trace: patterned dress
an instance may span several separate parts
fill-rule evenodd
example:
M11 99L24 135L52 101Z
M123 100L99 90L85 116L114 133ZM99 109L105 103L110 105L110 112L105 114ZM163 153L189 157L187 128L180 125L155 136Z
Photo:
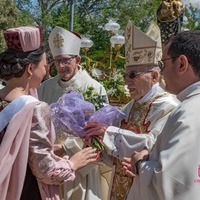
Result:
M156 98L160 98L158 96L151 101L146 102L142 104L135 102L133 105L129 115L128 121L122 120L121 124L121 128L124 129L128 130L133 131L138 134L143 133L149 134L147 133L149 132L148 128L150 124L150 120L146 122L146 117L147 117L152 105L152 103ZM129 177L125 172L121 163L120 159L115 158L114 160L115 170L115 174L114 174L111 197L110 199L115 200L121 200L126 199L126 197L129 191L133 181L133 178Z
M5 121L9 121L6 128L2 122L1 126L4 130L0 132L4 134L1 144L1 151L2 149L1 159L5 161L1 163L1 168L2 172L6 172L6 176L1 178L0 189L5 188L5 191L11 188L15 190L8 193L3 192L4 196L9 199L32 200L41 200L41 197L51 199L61 200L60 186L66 181L71 181L75 179L75 172L72 167L72 164L67 155L62 158L59 157L54 154L52 146L55 138L51 120L50 112L48 104L39 101L33 97L28 95L24 95L17 98L11 103L0 100L1 110L1 119L3 119L5 111ZM5 162L9 156L11 162ZM18 184L18 187L13 188L13 184ZM23 162L18 162L18 160L23 160ZM9 171L6 169L8 164ZM12 183L15 181L20 183ZM17 195L17 198L12 197ZM2 110L3 108L8 110ZM4 184L5 180L7 184Z

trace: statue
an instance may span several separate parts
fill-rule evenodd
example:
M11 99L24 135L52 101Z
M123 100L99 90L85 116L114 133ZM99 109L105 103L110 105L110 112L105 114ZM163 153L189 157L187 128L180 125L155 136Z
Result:
M184 10L182 1L180 0L163 0L159 7L157 11L157 21L159 28L160 26L161 34L161 39L163 44L173 35L174 35L181 31L181 28L183 20L183 14Z

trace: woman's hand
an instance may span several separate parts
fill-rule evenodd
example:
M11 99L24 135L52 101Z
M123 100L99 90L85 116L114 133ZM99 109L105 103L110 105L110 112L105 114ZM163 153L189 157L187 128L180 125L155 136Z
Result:
M84 130L85 128L85 135L86 139L87 137L96 136L103 136L105 132L108 127L108 126L102 123L101 123L94 121L90 121L92 122L88 122L85 127Z
M91 147L86 147L88 148L85 148L73 155L70 159L70 160L73 164L73 168L75 171L85 166L91 162L97 161L96 160L96 155L97 157L96 149L95 149Z

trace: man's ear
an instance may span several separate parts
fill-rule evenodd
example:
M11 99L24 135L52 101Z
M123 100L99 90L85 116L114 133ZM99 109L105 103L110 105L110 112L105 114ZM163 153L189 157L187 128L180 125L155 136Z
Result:
M77 55L76 60L77 64L80 64L81 60L81 56L79 55Z
M153 70L151 73L152 79L154 83L155 81L155 83L159 81L160 79L160 75L158 71L157 70Z
M187 71L189 66L189 62L186 56L184 55L180 55L178 59L179 63L178 68L179 73L183 74L183 73Z

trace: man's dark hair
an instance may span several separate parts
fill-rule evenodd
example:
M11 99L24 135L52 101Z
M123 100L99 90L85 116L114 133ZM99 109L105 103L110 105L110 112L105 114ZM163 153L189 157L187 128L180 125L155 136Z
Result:
M200 76L200 31L196 30L192 30L194 31L185 31L178 34L170 38L166 45L169 45L168 52L167 52L170 56L175 58L181 55L185 55L186 56L194 71L196 73Z

